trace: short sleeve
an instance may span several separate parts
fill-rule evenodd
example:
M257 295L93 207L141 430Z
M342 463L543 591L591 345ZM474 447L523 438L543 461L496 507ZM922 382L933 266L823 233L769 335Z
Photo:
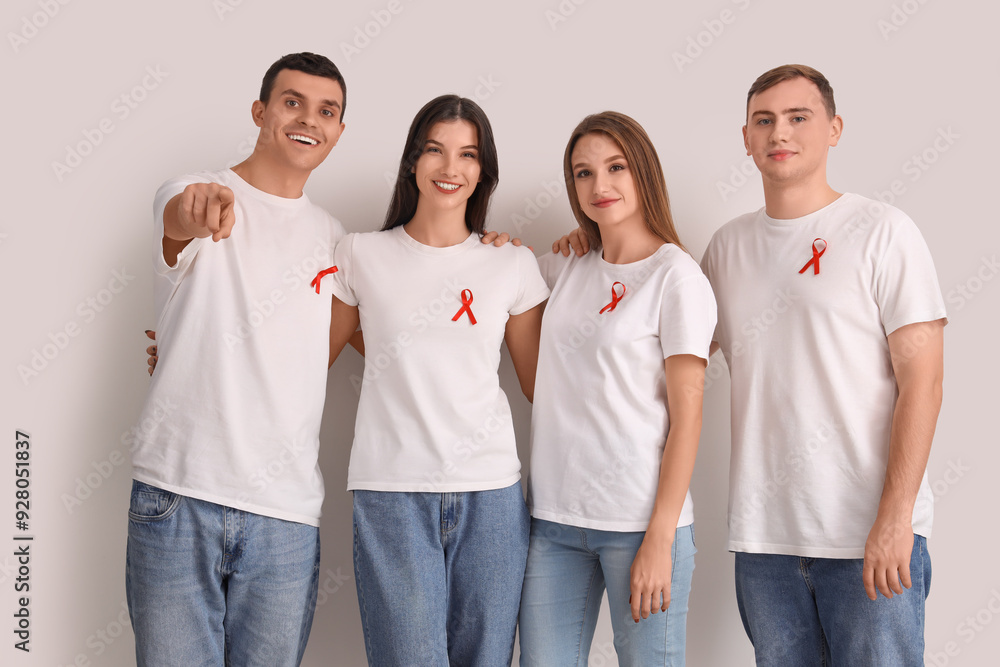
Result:
M550 291L540 271L539 266L532 252L526 247L515 247L516 252L518 275L518 288L515 300L508 312L512 315L524 313L548 298Z
M334 266L338 269L326 278L329 282L333 295L346 304L352 306L358 306L359 302L355 290L355 282L353 272L353 252L357 234L348 234L337 243L334 253Z
M717 307L713 292L708 279L694 266L696 273L681 279L679 283L664 294L660 312L659 337L664 360L673 355L690 354L708 360L710 347L717 323Z
M550 291L553 289L559 277L565 270L574 255L565 258L561 253L552 253L550 252L536 258L537 264L543 279Z
M157 190L154 199L153 208L154 218L153 265L156 273L176 283L190 265L205 239L193 238L178 255L175 265L169 266L163 258L164 216L165 207L172 198L181 193L189 184L216 182L209 172L175 178L167 181Z
M713 237L703 256L700 267L709 284L709 289L713 291L713 301L714 299L714 288L715 282L713 279L713 270L714 262L712 261L713 249L715 246L715 237ZM712 341L719 342L719 337L718 323L717 319L712 335ZM716 313L718 312L716 301Z
M896 222L886 249L876 270L875 296L886 335L908 324L946 319L946 312L931 254L916 225L907 217L900 213L903 219Z

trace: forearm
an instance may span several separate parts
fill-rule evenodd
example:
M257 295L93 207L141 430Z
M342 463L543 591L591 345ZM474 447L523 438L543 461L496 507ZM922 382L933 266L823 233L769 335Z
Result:
M936 424L942 401L942 387L938 382L926 381L901 390L894 409L886 474L878 510L879 514L901 520L911 521L913 509L928 460Z
M701 426L700 413L696 419L691 419L682 424L671 424L664 448L661 464L656 496L648 528L646 534L660 541L672 543L677 524L689 489L695 463Z

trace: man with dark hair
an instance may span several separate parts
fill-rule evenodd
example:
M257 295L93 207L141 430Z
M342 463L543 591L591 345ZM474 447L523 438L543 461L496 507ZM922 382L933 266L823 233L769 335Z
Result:
M133 450L133 487L130 501L126 585L139 665L294 665L300 663L314 614L320 557L318 525L324 490L318 463L319 432L327 381L331 296L318 290L324 275L332 271L333 248L344 232L342 225L302 194L310 173L321 164L344 131L345 85L337 66L322 56L303 52L283 57L270 68L250 113L260 132L252 155L232 169L184 176L164 183L155 196L154 283L160 353Z
M838 194L826 181L828 149L837 145L843 128L827 78L811 67L788 65L764 73L749 90L744 141L762 176L766 207L733 220L716 232L701 263L718 299L719 317L715 338L729 365L732 382L732 444L729 511L729 549L736 552L736 589L741 616L759 665L922 665L924 606L932 574L925 539L930 533L933 502L925 471L942 396L944 306L930 253L916 225L897 208L853 194Z

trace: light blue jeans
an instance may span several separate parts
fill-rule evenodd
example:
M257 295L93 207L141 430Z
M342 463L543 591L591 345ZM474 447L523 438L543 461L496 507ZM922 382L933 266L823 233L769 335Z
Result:
M696 550L692 526L677 528L671 554L671 601L666 613L653 614L637 623L632 620L630 601L630 569L645 532L616 532L582 528L532 518L529 554L522 595L519 627L520 661L521 666L557 667L562 666L586 667L605 587L607 591L618 664L648 667L658 665L685 665L686 619Z
M753 645L758 666L812 666L919 667L924 665L924 612L931 579L931 564L924 537L916 535L910 565L911 588L889 600L880 594L875 602L868 598L863 587L863 559L810 558L770 554L736 553L735 563L737 599L745 630Z
M358 597L369 665L439 667L454 665L482 667L510 667L527 548L529 519L519 483L503 489L457 493L354 491L354 562Z
M134 480L130 499L126 571L126 592L135 638L138 666L220 667L226 665L294 666L300 664L315 611L320 557L319 529L312 526L266 517L172 493Z

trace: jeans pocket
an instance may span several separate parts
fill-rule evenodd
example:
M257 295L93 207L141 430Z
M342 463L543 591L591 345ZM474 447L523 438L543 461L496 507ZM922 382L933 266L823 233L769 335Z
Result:
M149 522L160 521L168 518L177 510L182 496L133 479L133 484L130 498L129 519L138 522Z

